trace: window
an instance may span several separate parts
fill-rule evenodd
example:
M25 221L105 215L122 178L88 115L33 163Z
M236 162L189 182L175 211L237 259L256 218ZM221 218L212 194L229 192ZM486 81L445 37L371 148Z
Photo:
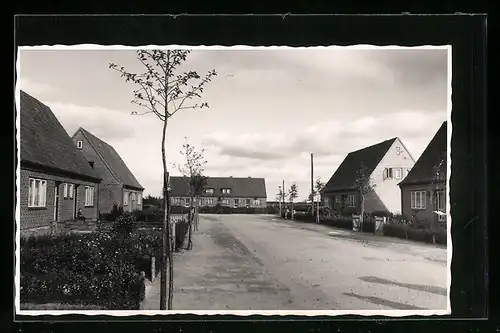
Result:
M402 178L402 169L400 168L395 168L394 171L395 178L398 180L401 180Z
M231 193L231 189L227 188L222 188L222 193L225 194L230 194Z
M139 207L142 203L142 194L140 193L138 193L137 198L137 204Z
M229 203L229 199L223 199L222 202L223 204L228 205Z
M214 203L214 198L206 198L206 204L209 205L213 205Z
M446 197L444 191L437 191L436 193L436 197L437 209L442 212L444 212L445 208L445 201Z
M74 184L69 184L69 190L68 188L69 194L69 198L71 198L71 200L74 196Z
M401 154L401 148L400 147L396 147L396 154L399 155Z
M341 196L339 195L334 197L335 201L335 203L339 203L337 204L341 203Z
M260 200L258 199L254 199L253 201L253 205L256 206L260 206Z
M356 207L356 196L354 195L348 195L347 197L347 201L348 207Z
M411 194L411 209L425 209L426 207L426 191L412 191Z
M239 203L239 199L234 199L234 207L238 207Z
M85 186L85 205L86 207L93 206L94 202L94 187L90 186Z
M393 169L391 168L385 168L384 171L383 179L385 180L386 179L392 179L393 177Z
M80 149L83 147L83 142L80 140L78 140L77 143L77 148Z
M205 193L208 194L214 194L214 189L212 188L207 188L209 189L205 189Z
M30 181L28 195L28 207L46 207L46 198L47 184L46 180L43 180L31 178L28 180Z
M68 183L64 183L63 186L63 196L64 198L68 198L69 185Z
M191 200L188 196L188 198L185 198L185 207L189 207L191 202Z
M131 194L132 207L134 207L136 202L136 194L137 193L133 192Z
M124 206L128 205L128 198L129 194L128 192L124 192L124 199L123 197Z

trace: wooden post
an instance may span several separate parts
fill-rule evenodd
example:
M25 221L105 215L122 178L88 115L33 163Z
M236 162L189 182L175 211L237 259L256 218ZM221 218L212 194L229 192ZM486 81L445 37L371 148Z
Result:
M151 281L152 283L155 279L156 275L155 267L156 263L156 258L153 256L151 259Z
M313 195L314 191L314 182L313 159L313 154L312 152L310 156L311 160L311 214L314 214L314 198L315 196Z

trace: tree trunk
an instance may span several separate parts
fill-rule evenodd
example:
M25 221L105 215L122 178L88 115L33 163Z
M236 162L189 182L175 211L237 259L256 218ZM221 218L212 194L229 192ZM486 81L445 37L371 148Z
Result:
M160 293L160 310L166 310L170 301L171 296L170 293L170 287L171 281L167 277L167 272L172 272L171 249L169 214L169 205L168 182L168 171L167 167L165 146L167 125L166 119L163 125L162 142L161 150L164 174L163 181L163 204L164 210L162 234L161 280ZM167 270L167 261L169 266L169 270ZM167 290L167 283L168 285L168 293Z
M291 203L291 220L295 219L294 218L294 209L293 200Z
M320 198L317 203L317 210L316 221L318 225L320 221Z
M195 203L192 201L196 200L194 196L191 196L191 202L189 214L188 237L188 244L187 249L190 250L192 249L192 233L193 225L195 217L194 209Z

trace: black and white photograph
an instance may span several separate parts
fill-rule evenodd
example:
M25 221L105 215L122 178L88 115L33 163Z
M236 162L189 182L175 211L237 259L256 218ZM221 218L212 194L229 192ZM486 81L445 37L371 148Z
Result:
M199 314L335 316L348 314L393 316L450 314L451 219L449 197L451 122L451 45L409 47L368 45L316 47L284 47L145 45L141 47L87 45L22 46L18 48L16 97L17 155L15 307L17 315L108 314L119 316L143 314Z

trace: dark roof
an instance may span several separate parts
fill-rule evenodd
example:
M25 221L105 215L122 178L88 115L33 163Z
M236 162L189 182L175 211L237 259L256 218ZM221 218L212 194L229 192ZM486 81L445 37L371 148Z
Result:
M105 163L109 166L110 170L122 184L139 189L144 189L134 176L120 156L113 147L89 132L83 128L80 127L78 131L81 131L96 151L98 155L100 155Z
M266 198L267 196L265 182L265 178L255 178L249 177L245 178L227 177L208 177L205 189L210 188L214 189L214 195L204 194L204 196L209 196L218 197L222 196L227 197L234 197L251 198L255 197L260 198ZM176 197L179 196L184 196L188 195L188 185L187 178L176 176L170 176L170 183L172 190L172 196ZM222 188L227 188L231 189L231 194L222 194Z
M445 120L438 130L408 174L399 185L407 185L433 182L437 180L442 181L446 181L447 161L447 123Z
M77 150L72 140L50 108L23 91L20 91L20 154L22 163L28 163L38 166L75 175L89 177L98 181L102 178L92 169L81 152Z
M390 148L397 139L398 138L393 138L374 145L349 153L340 165L320 193L324 193L340 191L351 190L355 188L355 182L357 174L361 166L365 168L367 173L371 174L380 162Z

